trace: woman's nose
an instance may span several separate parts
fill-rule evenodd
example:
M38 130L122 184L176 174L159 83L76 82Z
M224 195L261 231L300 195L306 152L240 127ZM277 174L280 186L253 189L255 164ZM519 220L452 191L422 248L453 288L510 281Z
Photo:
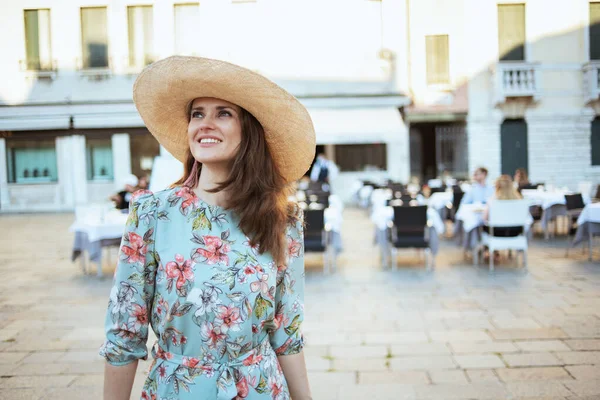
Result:
M198 127L202 130L211 130L215 129L214 119L211 115L207 115L201 120L200 127Z

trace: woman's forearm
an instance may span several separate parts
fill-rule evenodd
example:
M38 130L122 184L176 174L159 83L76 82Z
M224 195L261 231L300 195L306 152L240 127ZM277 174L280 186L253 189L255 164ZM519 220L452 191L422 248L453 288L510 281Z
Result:
M104 393L104 400L129 400L138 364L137 360L129 364L122 366L114 366L108 363L105 364Z
M301 353L290 355L278 356L278 359L289 387L290 393L292 400L312 400L312 397L309 384L305 362L304 353L300 352Z

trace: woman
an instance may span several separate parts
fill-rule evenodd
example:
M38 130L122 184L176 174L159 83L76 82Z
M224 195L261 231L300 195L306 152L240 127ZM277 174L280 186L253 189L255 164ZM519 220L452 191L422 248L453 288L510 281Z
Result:
M502 175L495 181L495 193L487 202L488 205L485 210L483 215L484 221L487 221L489 217L489 205L491 200L515 200L522 199L522 197L514 187L511 177L508 175ZM494 236L518 236L522 231L522 227L506 227L504 228L494 228ZM489 228L484 225L484 231L489 232Z
M517 189L519 189L523 187L524 186L530 185L530 182L528 178L527 171L523 168L519 168L515 170L514 179L514 184Z
M315 154L315 134L308 112L293 96L258 74L225 62L194 57L171 57L148 66L139 76L134 86L134 102L148 129L169 152L184 163L184 176L169 189L158 192L138 191L133 197L106 318L106 340L99 353L107 359L105 371L105 400L129 399L138 359L147 359L146 343L150 324L158 340L151 350L154 359L143 388L141 399L291 399L298 400L311 398L302 348L303 294L304 277L302 224L299 207L288 203L288 187L308 170Z

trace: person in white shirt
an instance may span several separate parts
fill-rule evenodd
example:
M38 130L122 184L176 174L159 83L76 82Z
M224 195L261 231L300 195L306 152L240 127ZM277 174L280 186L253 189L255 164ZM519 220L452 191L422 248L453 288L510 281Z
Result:
M334 162L330 160L322 153L318 154L315 162L311 171L310 177L311 181L324 183L329 184L338 176L339 170L337 166Z
M474 171L473 178L473 183L470 190L464 194L461 204L470 204L477 203L486 204L489 198L493 196L495 192L494 186L486 184L486 181L488 173L487 169L483 167L479 167Z

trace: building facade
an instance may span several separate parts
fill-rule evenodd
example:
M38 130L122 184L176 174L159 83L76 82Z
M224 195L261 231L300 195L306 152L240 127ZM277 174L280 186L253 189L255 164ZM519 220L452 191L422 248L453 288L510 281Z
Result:
M412 175L424 180L446 173L466 178L475 166L487 166L491 179L520 167L527 168L533 181L575 188L579 181L599 182L600 174L600 138L598 64L600 57L600 3L583 0L291 0L206 0L199 3L168 0L24 0L0 4L1 37L0 88L0 212L73 209L76 205L103 200L120 188L120 179L131 172L139 176L151 172L154 156L167 154L147 132L131 101L134 78L146 64L174 54L203 56L230 61L258 71L287 89L306 105L316 126L318 147L340 166L341 172L334 188L347 199L351 182L357 179L390 179L407 182Z
M145 129L132 102L132 85L138 72L150 62L175 54L204 56L230 61L260 72L285 87L306 105L315 122L319 149L337 160L342 170L338 184L342 189L351 180L376 173L404 181L409 177L408 132L399 109L407 104L405 72L395 64L394 56L404 60L405 42L396 23L404 17L402 4L360 0L298 1L259 0L255 1L209 0L198 2L115 0L102 2L87 0L54 1L50 0L2 2L0 17L4 31L0 41L2 52L0 97L0 211L72 209L77 204L104 200L119 188L120 178L132 172L139 176L151 170L153 158L163 151ZM343 7L345 18L334 18Z

